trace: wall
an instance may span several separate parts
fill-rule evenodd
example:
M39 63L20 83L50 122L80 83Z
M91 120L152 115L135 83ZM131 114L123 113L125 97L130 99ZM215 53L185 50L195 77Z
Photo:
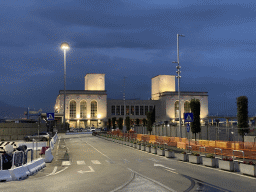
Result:
M85 90L89 90L91 91L95 90L100 91L105 91L105 74L87 74L85 77Z
M157 76L152 78L151 81L151 96L152 100L158 100L159 98L159 93L160 93L168 91L175 92L175 76L171 75L159 75Z
M21 140L23 140L26 135L31 135L38 132L38 127L37 123L0 123L0 140L4 139L4 141ZM44 131L48 131L47 130L46 124L41 124L41 126L39 130L40 132Z

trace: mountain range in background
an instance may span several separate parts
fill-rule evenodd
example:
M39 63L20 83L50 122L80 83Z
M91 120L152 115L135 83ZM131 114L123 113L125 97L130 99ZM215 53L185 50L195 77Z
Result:
M19 119L26 118L25 114L24 116L24 111L27 111L27 108L20 107L16 107L5 103L1 101L0 102L0 119Z

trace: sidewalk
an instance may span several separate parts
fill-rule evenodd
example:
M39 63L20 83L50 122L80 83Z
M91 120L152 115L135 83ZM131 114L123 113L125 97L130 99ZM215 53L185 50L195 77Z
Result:
M63 138L59 139L57 139L57 140L52 151L53 159L51 163L46 163L46 167L28 178L29 179L33 179L42 177L47 176L51 174L53 175L63 169L65 167L62 167L62 161L68 161L69 159L66 146L65 147L65 142ZM40 155L36 157L40 157L44 159L45 155ZM37 154L41 153L39 152L41 151L37 151ZM35 154L34 155L35 157Z

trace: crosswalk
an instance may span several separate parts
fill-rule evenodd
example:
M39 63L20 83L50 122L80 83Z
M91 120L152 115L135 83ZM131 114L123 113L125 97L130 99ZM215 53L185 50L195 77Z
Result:
M70 161L62 161L62 166L68 166L72 164L81 165L88 165L93 164L98 165L103 164L98 160L91 160L86 162L83 160L80 160L72 162ZM144 159L136 158L138 159L134 159L135 161L142 162L145 160L149 160L154 162L158 162L160 161L153 158L147 159L142 160ZM115 162L113 160L109 159L104 161L106 161L106 162L110 164L114 164ZM130 163L132 162L126 159L125 159L120 160L124 163Z

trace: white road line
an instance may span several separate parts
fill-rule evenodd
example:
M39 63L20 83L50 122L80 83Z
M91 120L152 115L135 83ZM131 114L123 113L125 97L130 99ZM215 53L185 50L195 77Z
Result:
M71 165L71 162L69 161L62 161L62 166L69 165Z
M85 165L85 161L77 161L77 165Z
M97 160L92 160L90 161L94 164L102 164Z
M175 170L175 169L167 167L161 164L158 164L154 163L154 166L158 166L163 167L166 169L173 170L171 171Z
M108 158L109 160L110 158L109 157L98 150L94 147L88 143L87 144L89 145L93 148L104 156Z
M55 166L52 172L53 173L51 173L45 176L47 176L54 175L57 170L57 166Z
M55 175L67 169L68 167L63 168L65 169L60 170L60 171L55 173L54 175Z

